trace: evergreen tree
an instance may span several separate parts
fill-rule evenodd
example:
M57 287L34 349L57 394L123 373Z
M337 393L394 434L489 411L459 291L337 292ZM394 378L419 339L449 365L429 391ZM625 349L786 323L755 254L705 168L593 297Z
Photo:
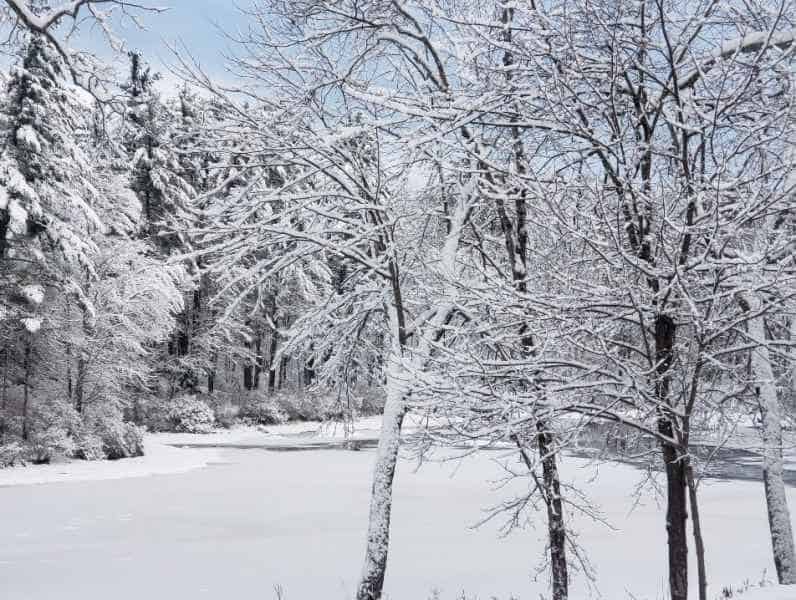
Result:
M127 125L124 144L131 159L131 187L138 196L143 207L141 230L142 235L151 239L165 255L182 245L179 238L167 232L169 225L174 223L175 216L184 211L195 195L194 187L182 176L182 166L173 143L175 123L180 122L152 86L158 78L143 63L140 53L130 52L131 66L130 79L124 87L128 95Z
M19 301L20 297L40 301L45 287L69 288L70 274L77 270L91 272L94 247L89 234L102 226L93 208L97 192L91 182L91 167L77 140L86 131L84 117L88 104L65 79L65 69L60 57L42 36L32 35L21 64L12 70L6 95L0 107L0 120L4 141L0 162L0 260L3 264L3 290L11 290L0 302L0 308L30 319L29 308Z

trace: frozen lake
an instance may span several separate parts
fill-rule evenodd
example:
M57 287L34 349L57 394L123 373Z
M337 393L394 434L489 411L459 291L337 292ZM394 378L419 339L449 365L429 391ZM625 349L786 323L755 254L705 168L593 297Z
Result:
M215 465L181 474L0 488L0 598L7 600L116 600L275 599L275 585L283 587L285 600L351 599L362 558L373 453L369 451L318 450L295 452L225 449ZM475 530L470 527L484 516L482 510L511 495L485 482L498 480L504 472L494 459L516 462L512 454L490 452L455 463L426 464L418 471L406 461L399 467L393 523L393 539L386 585L389 599L426 600L438 589L443 600L457 597L538 600L547 587L544 573L537 582L533 576L543 557L545 526L540 513L532 526L502 539L497 521ZM582 459L564 457L564 469L569 479L577 480L601 507L613 530L579 515L573 520L596 571L598 588L606 598L662 599L665 579L665 541L662 511L652 494L643 495L634 510L632 492L645 473L625 465L603 465L597 470ZM706 483L701 491L712 598L726 586L773 577L761 483L720 481ZM588 597L584 578L578 576L572 598ZM790 489L792 507L796 507L796 490Z

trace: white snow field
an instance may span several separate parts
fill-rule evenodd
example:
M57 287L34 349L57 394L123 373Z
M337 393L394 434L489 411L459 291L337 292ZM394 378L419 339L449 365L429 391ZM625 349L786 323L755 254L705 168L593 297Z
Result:
M794 600L796 597L796 585L789 585L787 586L774 586L762 588L750 591L740 597L739 600Z
M117 600L276 599L275 586L281 586L284 600L350 599L362 562L373 451L321 450L277 451L229 448L216 450L178 449L184 465L211 460L207 468L143 477L0 487L0 597L4 600ZM541 513L534 517L532 526L502 539L497 522L473 530L470 526L482 518L484 509L510 496L509 490L488 485L506 473L499 463L518 464L513 453L490 451L455 462L424 464L418 471L408 459L400 463L396 483L391 552L385 589L391 600L427 600L437 591L442 600L462 598L538 600L547 588L544 574L534 577L543 557L545 526ZM573 521L596 572L596 587L606 600L656 600L665 598L665 537L662 508L648 491L635 506L633 492L645 473L626 465L604 464L597 469L582 459L564 457L562 469L569 481L578 481L615 529L578 515ZM707 480L700 490L708 556L711 600L718 597L724 586L737 588L775 578L768 537L762 483ZM595 594L582 575L576 575L571 597L580 600ZM791 590L762 590L761 600L796 598ZM247 439L239 434L218 435L221 443ZM790 502L796 507L796 489L788 488ZM193 437L163 439L188 444ZM758 599L750 592L737 598Z

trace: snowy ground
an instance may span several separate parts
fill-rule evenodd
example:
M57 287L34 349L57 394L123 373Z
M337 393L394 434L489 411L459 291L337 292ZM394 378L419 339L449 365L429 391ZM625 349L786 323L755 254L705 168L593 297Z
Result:
M755 590L751 590L745 594L739 596L739 600L792 600L796 599L796 585L789 586L774 586Z
M112 463L78 463L0 472L0 485L41 482L53 477L63 484L0 487L0 598L11 600L100 600L229 598L266 600L277 598L273 586L282 586L285 600L350 599L362 559L373 451L310 450L299 452L275 452L234 446L303 444L308 440L338 440L342 432L326 430L315 436L314 427L301 424L262 432L246 429L200 437L199 441L228 447L179 449L166 444L195 444L196 436L163 435L148 439L150 457ZM393 522L393 541L385 590L393 600L427 600L437 589L442 600L466 598L538 600L546 588L545 576L533 578L543 556L545 528L541 515L533 516L531 526L502 539L497 521L474 530L471 526L484 516L484 509L508 498L526 484L495 489L507 466L518 466L514 453L492 451L459 461L426 464L418 470L409 460L399 464ZM568 480L578 483L600 507L611 528L578 514L573 520L596 572L597 588L607 600L664 598L665 537L662 510L652 493L632 494L645 474L629 466L612 464L595 467L583 459L566 457L562 468ZM712 600L726 586L736 588L773 577L761 484L749 482L704 482L701 493ZM743 595L742 600L794 600L792 590L767 590L763 596ZM588 598L592 591L582 575L577 575L572 598ZM372 420L357 435L367 440L379 424ZM161 473L106 482L102 478ZM796 506L796 489L788 489L792 506Z

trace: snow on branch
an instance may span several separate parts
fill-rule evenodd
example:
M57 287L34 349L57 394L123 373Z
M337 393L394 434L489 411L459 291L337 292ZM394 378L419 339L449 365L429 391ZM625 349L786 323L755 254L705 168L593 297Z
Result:
M54 30L63 19L70 18L76 22L80 11L84 8L91 14L91 18L110 36L110 30L106 22L108 14L95 10L101 5L120 9L125 12L132 11L162 12L167 9L148 6L137 2L132 2L125 0L74 0L62 3L38 14L29 8L27 0L4 0L9 11L16 17L18 24L32 32L44 36L55 48L67 65L73 80L76 84L80 85L80 77L74 65L73 55L54 34Z
M793 44L796 37L796 28L787 31L776 33L768 31L760 31L751 33L732 41L724 43L715 54L685 76L679 83L678 87L682 90L689 88L696 84L700 78L721 61L731 58L739 54L758 52L771 48L776 48L783 50L790 48Z
M46 33L64 17L70 17L75 20L82 7L90 7L90 5L111 4L127 9L154 11L160 12L165 9L149 7L139 3L122 0L72 0L50 9L40 15L34 13L28 6L26 0L4 0L21 22L29 29L38 33Z

